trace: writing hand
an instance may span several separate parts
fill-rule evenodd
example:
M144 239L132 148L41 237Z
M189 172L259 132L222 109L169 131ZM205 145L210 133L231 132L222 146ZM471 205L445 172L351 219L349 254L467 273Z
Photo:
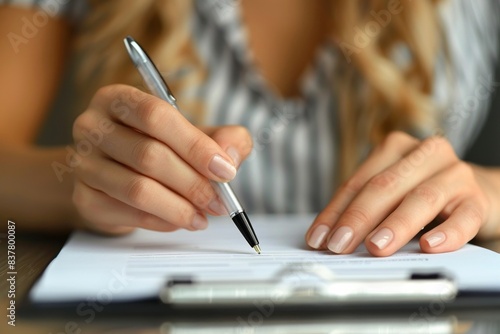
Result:
M208 180L227 182L235 176L237 166L251 152L251 137L244 128L235 126L200 129L191 124L176 110L165 101L129 86L114 85L102 88L94 96L88 108L77 119L74 124L73 135L76 147L89 138L95 138L91 153L80 156L76 171L73 200L87 227L106 233L122 233L130 231L137 227L161 231L170 231L180 228L191 230L204 229L207 225L206 213L220 215L227 213Z

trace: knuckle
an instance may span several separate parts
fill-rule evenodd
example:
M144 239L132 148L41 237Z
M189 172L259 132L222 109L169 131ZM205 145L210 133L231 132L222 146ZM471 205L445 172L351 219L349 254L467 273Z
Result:
M432 153L432 151L430 151L426 150L425 144L421 144L417 149L411 152L403 159L406 166L408 168L411 170L414 170L420 166L422 166L427 160Z
M108 84L110 85L106 85L99 88L94 95L97 98L108 98L114 96L116 96L122 93L128 92L137 88L134 88L134 87L122 84Z
M165 102L156 98L150 97L142 100L136 109L140 109L140 112L136 112L136 116L144 128L146 132L152 132L162 123L161 118L165 113Z
M91 100L90 104L91 106L110 105L110 99L119 102L124 102L129 99L128 97L137 95L141 91L134 87L128 85L120 84L112 84L110 85L102 86L96 91Z
M362 189L364 185L359 178L355 177L353 177L344 182L344 183L341 188L342 191L346 191L347 192L356 194L357 193Z
M430 150L434 150L438 152L439 156L446 158L450 158L453 160L459 159L458 158L454 149L450 142L444 137L440 136L434 136L427 139L422 143L422 147Z
M364 209L357 207L349 207L343 214L343 219L344 219L348 222L357 224L362 225L366 225L370 223L370 217L368 213Z
M476 205L471 204L466 206L463 211L463 218L467 223L468 224L473 225L476 229L477 231L482 224L484 220L484 212L481 207L482 206Z
M143 211L139 211L137 215L136 220L137 227L148 229L150 229L154 227L156 222L159 221L157 217L147 212Z
M197 159L205 154L207 145L206 137L203 135L197 135L191 137L186 144L186 150L187 154L190 159Z
M171 232L175 231L179 229L179 226L178 226L168 223L165 222L162 226L162 231L165 232Z
M343 211L343 210L336 205L332 204L325 208L323 212L316 217L316 222L319 224L331 225L332 221L337 221L340 216L342 215Z
M82 185L84 184L76 183L72 195L72 201L74 205L79 216L87 220L92 221L94 215L99 212L98 203L95 199L89 192L86 186Z
M137 227L142 228L149 229L147 228L151 226L151 215L148 213L143 211L139 211L136 216L135 218L135 222L137 226Z
M136 165L138 169L145 173L149 173L155 170L159 165L160 161L163 156L162 151L162 146L160 143L150 140L146 139L142 139L133 147L132 152L132 158Z
M398 225L397 229L399 230L408 231L412 231L416 229L414 228L421 228L421 226L417 226L415 225L416 221L416 219L412 219L412 217L406 214L402 214L396 210L391 215L391 221Z
M195 208L190 205L180 205L176 207L176 208L173 219L174 219L172 223L175 223L176 225L185 226L190 226L194 219L196 213Z
M137 208L141 208L145 206L149 199L149 193L150 185L149 181L146 177L140 176L135 176L126 184L125 189L125 196L128 202L132 206Z
M242 144L240 144L242 148L246 151L250 152L252 150L253 144L252 136L246 127L238 125L234 125L236 126L232 126L234 132L234 136L239 139L237 140Z
M482 213L482 218L483 222L487 220L488 220L488 216L485 214L490 211L492 204L486 194L477 186L476 197L477 203L477 207L483 214Z
M373 189L379 190L386 191L395 187L395 186L398 182L398 178L396 174L390 171L385 171L383 172L378 174L373 177L368 181L367 186Z
M343 211L339 208L335 206L331 206L326 208L318 215L314 221L314 226L320 225L333 226L333 223L339 220L339 219L342 215Z
M423 202L429 206L433 206L437 203L441 203L443 198L444 198L444 194L434 186L426 185L419 185L410 192L409 196L421 202Z
M78 208L80 208L84 209L88 207L89 207L89 200L84 188L80 183L81 182L77 182L74 187L72 195L72 201L74 205Z
M75 172L75 179L81 180L85 180L89 176L97 174L101 171L96 168L95 163L92 156L78 156L78 158L73 158L76 160L70 164L70 168L71 166Z
M208 207L209 203L215 198L215 192L209 183L204 181L200 182L194 182L190 187L188 187L187 193L187 197L190 202L199 208L204 208Z
M238 137L240 139L251 139L250 134L246 127L239 125L230 125L231 132L232 132L234 136Z
M464 179L475 180L475 174L473 169L471 165L462 161L460 161L454 166L456 169L459 176Z
M92 113L88 112L83 112L85 113L80 114L75 120L73 124L72 133L74 138L78 138L80 137L82 132L94 128L96 125L96 121L95 117Z
M143 211L139 211L134 219L135 227L152 230L166 232L176 231L179 227L175 225L168 223L164 221L160 218L147 212Z
M110 99L119 99L120 95L121 95L125 92L130 89L130 86L119 84L111 84L113 85L108 85L100 87L95 93L92 98L90 105L96 107L105 105L109 105Z
M404 132L400 131L394 131L389 133L383 141L382 144L383 147L389 149L393 149L399 147L403 144L407 144L418 143L418 140Z
M113 96L115 93L117 89L117 86L115 85L107 85L99 88L94 95L93 101L96 100L100 100L106 97Z

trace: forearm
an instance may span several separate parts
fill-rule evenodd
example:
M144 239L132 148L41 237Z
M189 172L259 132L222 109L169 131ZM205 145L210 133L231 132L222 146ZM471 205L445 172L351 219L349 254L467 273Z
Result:
M67 152L64 148L44 149L25 147L19 147L13 148L0 146L0 213L2 220L11 219L22 229L37 231L62 231L69 230L77 216L72 203L73 174L68 167L65 173L59 179L54 169L54 164L61 163L57 166L67 166L65 159Z
M490 213L488 217L485 217L486 221L484 225L480 230L477 236L482 239L500 238L500 167L491 167L487 168L474 165L473 167L479 184L482 187L488 198L491 206L489 211Z

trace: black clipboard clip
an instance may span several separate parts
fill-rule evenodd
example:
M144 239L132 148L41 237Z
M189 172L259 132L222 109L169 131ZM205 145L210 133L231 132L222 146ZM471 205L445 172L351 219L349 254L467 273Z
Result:
M197 282L188 277L171 277L160 293L160 298L162 302L171 306L191 306L195 307L212 306L226 307L231 306L251 306L255 301L264 300L271 300L278 304L285 306L314 305L319 306L329 306L355 304L390 304L407 302L420 303L431 302L436 300L449 301L454 300L458 292L457 286L453 279L441 270L408 273L405 278L369 279L365 278L347 279L337 275L324 265L315 263L309 264L298 263L289 265L278 272L272 280L266 281L203 281ZM301 280L289 280L300 273Z

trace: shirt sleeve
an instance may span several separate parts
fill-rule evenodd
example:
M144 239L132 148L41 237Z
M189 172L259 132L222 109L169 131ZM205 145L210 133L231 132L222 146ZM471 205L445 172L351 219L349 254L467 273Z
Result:
M46 15L50 17L62 17L67 19L73 23L78 23L84 16L87 10L87 0L0 0L0 6L15 6L27 8L32 8L38 10L40 15Z

